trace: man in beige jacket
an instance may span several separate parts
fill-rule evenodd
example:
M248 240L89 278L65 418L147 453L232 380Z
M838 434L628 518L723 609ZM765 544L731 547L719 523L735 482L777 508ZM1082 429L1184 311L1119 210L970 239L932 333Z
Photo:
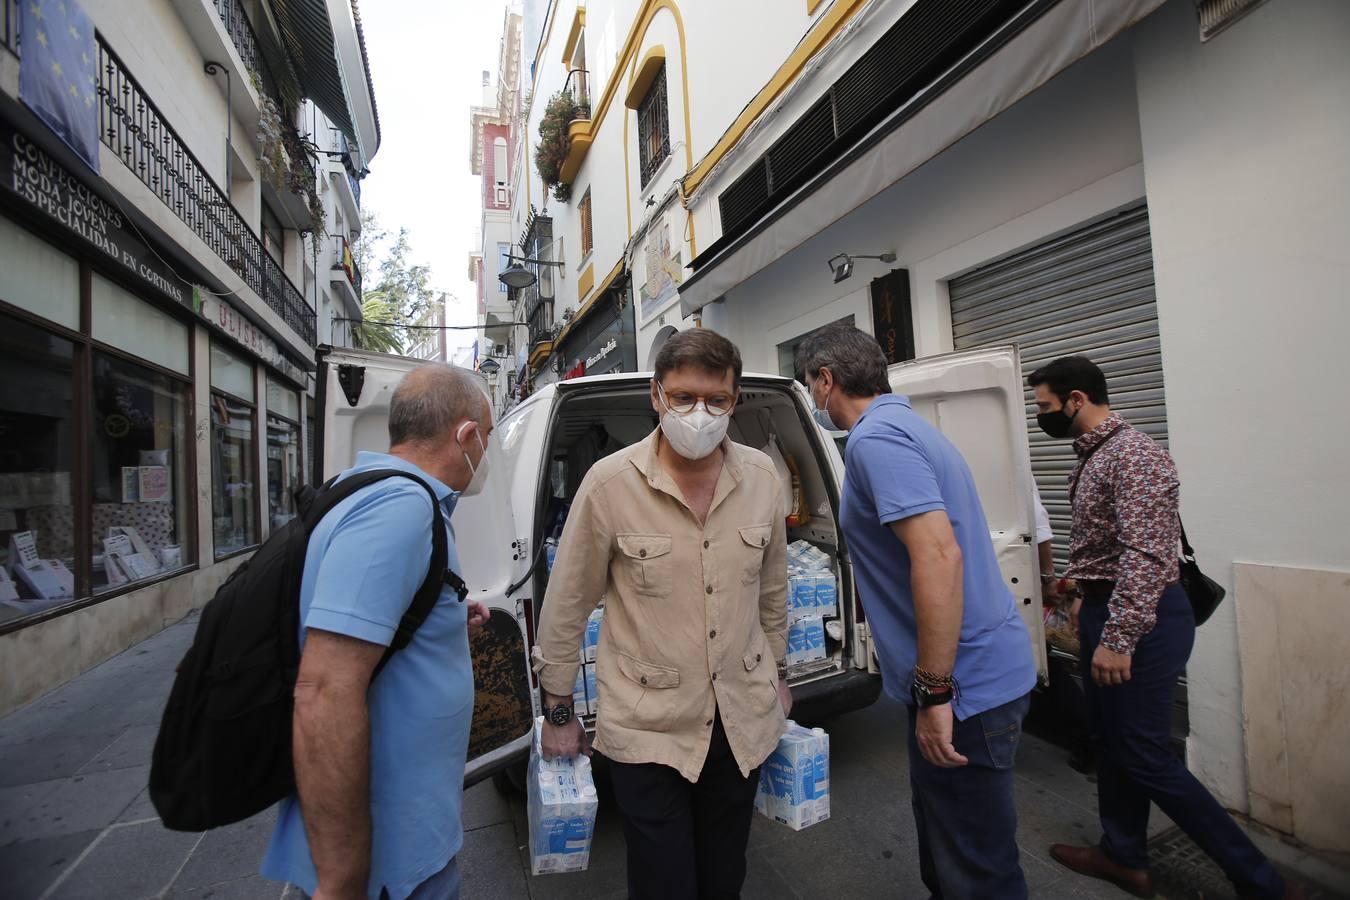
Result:
M570 757L587 750L584 727L572 713L572 693L586 620L603 595L608 603L596 661L600 698L595 747L607 759L627 841L629 896L635 900L651 898L734 898L740 894L759 766L776 747L792 700L786 684L786 539L779 480L767 455L726 438L743 366L733 343L710 330L696 329L672 336L657 355L650 396L662 424L650 437L593 465L579 488L563 533L543 607L534 661L544 692L543 754Z

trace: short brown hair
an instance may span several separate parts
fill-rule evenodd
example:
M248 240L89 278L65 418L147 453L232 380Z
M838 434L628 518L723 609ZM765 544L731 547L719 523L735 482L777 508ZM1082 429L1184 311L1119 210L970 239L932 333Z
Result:
M655 378L659 382L671 371L688 367L698 368L713 373L720 374L730 369L733 375L733 389L739 389L742 372L742 360L738 348L730 340L714 331L704 328L695 328L673 334L661 347L654 362Z

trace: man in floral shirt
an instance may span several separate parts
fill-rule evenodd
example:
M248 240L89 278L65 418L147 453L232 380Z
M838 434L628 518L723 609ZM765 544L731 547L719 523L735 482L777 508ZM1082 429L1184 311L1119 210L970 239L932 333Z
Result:
M1079 461L1070 477L1072 524L1068 576L1079 581L1085 595L1078 619L1085 687L1098 747L1099 814L1103 835L1098 847L1051 846L1051 857L1077 872L1109 881L1139 897L1154 896L1146 845L1150 803L1156 803L1233 880L1240 898L1296 898L1306 896L1297 886L1287 884L1228 814L1170 750L1171 706L1177 679L1184 670L1194 642L1195 622L1187 596L1178 582L1178 475L1168 452L1111 410L1104 373L1085 356L1060 358L1031 374L1041 429L1054 438L1072 438Z

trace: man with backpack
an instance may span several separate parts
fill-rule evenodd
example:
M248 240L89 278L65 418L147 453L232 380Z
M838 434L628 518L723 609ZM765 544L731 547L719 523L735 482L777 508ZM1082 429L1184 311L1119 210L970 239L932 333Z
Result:
M1078 615L1083 681L1096 740L1099 815L1103 834L1097 846L1051 845L1050 854L1059 863L1079 873L1107 881L1138 897L1154 897L1155 887L1148 867L1147 828L1153 802L1223 869L1242 898L1302 898L1302 888L1286 881L1171 749L1171 712L1176 682L1184 670L1194 642L1195 621L1189 599L1180 582L1178 560L1182 535L1178 509L1179 479L1169 452L1111 410L1104 372L1084 356L1059 357L1030 375L1042 431L1054 439L1071 439L1079 461L1069 481L1072 520L1068 574L1083 588L1083 604Z
M486 620L488 610L445 585L460 582L449 574L428 572L440 542L432 539L435 522L444 520L449 539L444 554L449 573L461 572L448 520L459 497L476 493L487 478L488 443L493 427L488 399L470 372L435 363L414 370L403 379L389 402L389 453L362 452L337 482L375 470L399 470L409 477L384 477L341 500L313 527L305 559L299 610L301 654L294 696L293 755L297 793L282 802L275 831L261 870L266 878L292 882L317 900L444 900L458 896L459 875L455 858L463 842L460 811L474 687L467 634ZM404 648L382 661L420 587L433 575L441 586L439 597Z

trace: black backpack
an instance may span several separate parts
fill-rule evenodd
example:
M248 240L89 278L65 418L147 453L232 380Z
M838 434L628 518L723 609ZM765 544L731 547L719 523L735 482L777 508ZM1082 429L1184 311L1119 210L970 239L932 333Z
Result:
M335 505L362 488L390 477L409 478L424 487L434 502L433 550L428 573L374 672L378 674L396 651L406 647L439 598L443 583L452 586L463 600L467 592L459 577L447 569L447 539L441 508L427 482L404 471L385 469L358 473L319 489L305 488L298 497L298 516L270 535L251 558L234 571L203 609L193 642L178 668L153 751L149 788L152 801L166 828L196 832L237 822L262 811L295 791L292 751L293 692L299 668L299 597L308 542L315 526Z

